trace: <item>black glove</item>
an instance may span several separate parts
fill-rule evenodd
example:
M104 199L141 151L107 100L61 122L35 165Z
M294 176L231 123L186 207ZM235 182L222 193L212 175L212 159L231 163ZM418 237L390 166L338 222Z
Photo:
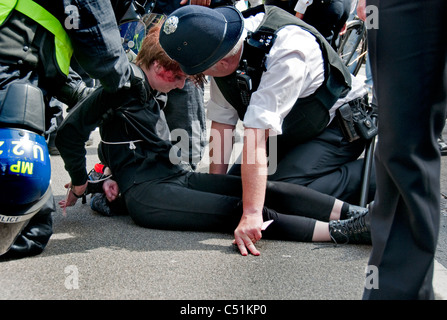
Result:
M57 99L67 105L69 110L70 109L77 104L77 103L88 95L96 89L94 88L88 87L79 74L78 74L70 68L69 76L66 81L62 86L56 96Z
M82 81L79 82L74 84L74 83L64 85L61 89L61 94L57 96L57 99L68 106L67 112L81 100L87 96L96 89L89 87Z
M145 103L147 100L150 88L146 86L145 75L143 71L139 67L132 63L130 63L130 76L128 80L124 86L120 89L115 92L109 92L103 91L102 94L101 102L106 105L106 109L115 109L121 107L127 103L129 99L129 94L133 97L138 99L140 103Z

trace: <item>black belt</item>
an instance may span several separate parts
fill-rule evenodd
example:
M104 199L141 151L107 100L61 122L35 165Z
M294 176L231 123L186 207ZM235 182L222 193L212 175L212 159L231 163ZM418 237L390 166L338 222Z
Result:
M368 139L377 134L377 129L372 122L370 125L374 127L366 126L364 121L368 119L371 120L366 109L368 105L368 95L349 101L338 108L335 113L335 116L328 127L340 129L346 139L350 142L354 141L362 137ZM359 110L363 110L360 115ZM364 117L359 120L359 117Z
M358 107L359 106L363 103L368 104L368 95L365 95L365 96L357 98L346 103L339 107L340 108L345 105L347 104L348 105L352 108ZM336 127L340 126L339 125L339 123L338 119L340 116L340 114L336 112L334 117L329 126Z

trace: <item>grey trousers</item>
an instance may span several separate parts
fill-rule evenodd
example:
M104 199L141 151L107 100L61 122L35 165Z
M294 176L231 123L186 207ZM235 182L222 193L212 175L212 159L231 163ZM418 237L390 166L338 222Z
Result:
M173 144L177 145L182 150L182 158L185 162L189 162L194 170L202 157L207 142L205 110L204 103L204 91L202 87L197 87L192 81L187 80L183 89L176 89L169 92L166 106L163 110L173 139Z

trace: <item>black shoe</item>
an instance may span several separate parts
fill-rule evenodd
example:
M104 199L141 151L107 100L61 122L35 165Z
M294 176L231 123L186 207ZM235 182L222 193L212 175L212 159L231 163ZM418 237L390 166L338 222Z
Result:
M91 209L104 216L118 216L129 215L123 198L119 197L115 200L111 202L108 201L104 193L96 193L98 194L93 194L90 201L90 205Z
M439 137L437 140L438 145L442 156L447 155L447 144L443 139L442 137Z
M104 193L97 193L97 194L92 195L90 203L91 209L105 216L112 216L114 215L110 206L110 202L107 199Z
M334 220L329 222L329 229L330 235L333 241L338 244L345 244L349 243L354 244L371 244L371 237L369 219L368 210L360 212L352 216L351 218L343 220Z
M59 149L58 151L57 147L53 146L49 146L48 148L49 152L49 154L55 156L59 156L60 154Z
M352 217L354 217L360 214L364 213L368 213L368 208L358 206L354 205L349 205L349 208L347 213L346 214L346 219L348 219Z

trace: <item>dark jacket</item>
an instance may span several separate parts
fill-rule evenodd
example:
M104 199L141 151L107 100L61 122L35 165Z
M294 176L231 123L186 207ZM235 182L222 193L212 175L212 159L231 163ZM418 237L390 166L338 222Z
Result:
M51 0L36 0L35 2L44 8L59 20L70 38L76 59L93 79L99 79L106 90L115 91L125 85L130 76L129 63L122 47L113 9L109 1L84 0L80 1L70 0L55 1ZM60 75L54 69L54 36L43 27L30 18L14 9L0 27L0 64L7 65L13 65L25 69L35 69L39 70L42 81L46 89L52 90L60 84Z
M120 187L120 191L124 192L134 184L169 176L183 171L182 167L170 160L172 144L169 139L160 136L160 127L167 125L160 112L166 101L166 96L151 89L146 78L145 85L148 93L147 98L143 103L130 91L119 98L124 101L120 107L114 110L108 108L108 103L102 94L102 88L98 89L74 108L66 118L59 129L56 139L56 145L65 163L65 168L68 172L74 185L83 185L87 180L85 142L93 129L99 125L102 142L99 147L100 158L112 171L114 178Z

